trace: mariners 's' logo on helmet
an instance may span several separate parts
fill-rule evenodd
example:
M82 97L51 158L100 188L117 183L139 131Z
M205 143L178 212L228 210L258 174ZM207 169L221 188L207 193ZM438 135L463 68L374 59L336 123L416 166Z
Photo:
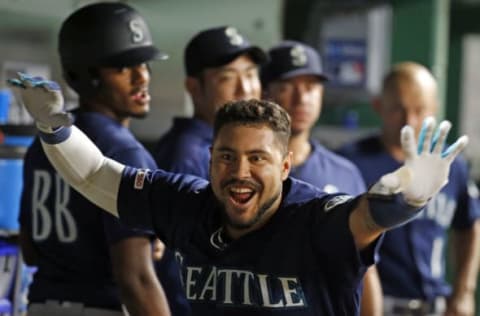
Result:
M293 65L298 67L306 65L307 61L307 56L305 50L302 46L298 45L295 45L290 51L290 55L292 58L292 63Z
M225 34L229 39L230 44L234 46L241 46L244 42L242 35L240 35L237 29L232 27L227 27L225 30Z
M129 22L129 28L132 33L132 41L133 43L137 43L142 42L144 38L144 34L143 30L142 23L140 20L134 19Z

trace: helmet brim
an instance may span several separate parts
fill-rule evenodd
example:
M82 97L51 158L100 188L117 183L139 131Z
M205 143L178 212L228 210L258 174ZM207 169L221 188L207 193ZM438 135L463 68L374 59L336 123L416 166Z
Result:
M276 80L289 79L298 76L305 75L309 75L317 77L318 81L325 82L329 81L329 76L326 74L322 72L315 70L303 68L299 68L301 69L297 69L289 71L279 75L271 80L272 81Z
M99 66L114 67L129 67L152 61L159 60L165 60L169 58L168 54L160 50L151 44L150 46L143 46L124 51L122 53L107 57L99 61Z

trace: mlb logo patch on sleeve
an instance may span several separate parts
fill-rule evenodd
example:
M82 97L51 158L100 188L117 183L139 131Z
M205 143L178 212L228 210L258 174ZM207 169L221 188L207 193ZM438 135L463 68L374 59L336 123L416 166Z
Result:
M134 189L140 190L143 189L147 170L142 169L138 169L135 178L134 185Z
M352 196L348 195L338 195L336 196L335 196L326 202L324 206L324 211L327 212L328 212L335 207L341 204L345 203L353 198Z

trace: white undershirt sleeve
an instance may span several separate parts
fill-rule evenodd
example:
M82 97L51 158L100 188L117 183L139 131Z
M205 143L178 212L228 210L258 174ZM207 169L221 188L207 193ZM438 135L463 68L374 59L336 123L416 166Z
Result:
M104 156L92 141L81 131L76 126L71 126L71 135L63 142L56 144L48 144L42 141L42 145L46 154L50 161L58 172L66 181L70 185L92 202L118 218L117 198L122 174L125 166L115 161Z

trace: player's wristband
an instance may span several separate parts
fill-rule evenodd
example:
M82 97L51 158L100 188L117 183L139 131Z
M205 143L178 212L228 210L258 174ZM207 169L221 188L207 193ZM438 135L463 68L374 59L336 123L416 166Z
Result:
M424 208L424 206L419 207L408 204L405 200L402 193L388 195L384 195L367 193L367 198L369 202L369 206L371 217L378 226L388 229L396 227L406 223L416 217Z
M48 133L41 130L39 130L39 136L42 140L45 143L53 145L61 143L70 137L71 133L71 127L63 126L53 130L52 132L48 132Z

